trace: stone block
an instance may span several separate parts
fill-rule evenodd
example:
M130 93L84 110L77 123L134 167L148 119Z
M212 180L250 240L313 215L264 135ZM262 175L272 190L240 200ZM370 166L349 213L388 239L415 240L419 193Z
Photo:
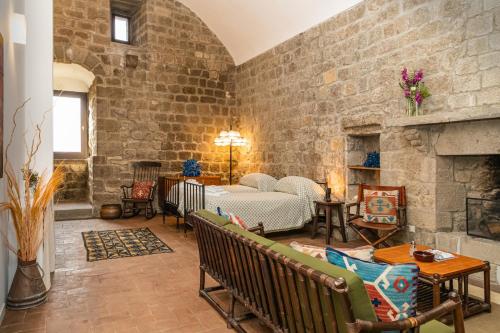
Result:
M480 55L478 59L479 63L479 69L483 70L498 66L500 66L500 52L491 52L491 53Z
M480 36L485 35L493 31L493 15L488 13L470 19L467 21L466 28L466 37L468 38Z
M440 135L435 145L435 150L438 155L477 155L500 154L500 120L496 119L490 120L477 121L469 123L460 123L448 124L444 130ZM494 103L495 99L500 103L500 87L481 91L478 95L478 105L481 101L486 104L487 100ZM474 141L469 139L474 137Z
M481 87L481 76L478 72L477 74L475 74L460 76L455 77L455 78L453 82L453 91L458 93L462 92L473 91L479 90Z
M126 67L135 69L138 65L139 61L139 59L138 55L130 54L128 54L124 57L126 57L125 64Z
M483 77L482 78L482 87L486 87L500 86L500 67L496 67L482 73Z
M499 7L500 7L500 1L498 0L484 0L484 7L483 7L485 11L488 11L494 8Z
M470 74L475 73L477 72L479 67L478 64L477 57L467 57L465 58L457 59L455 73L459 75Z
M473 39L469 39L467 42L467 55L472 56L476 55L483 54L489 51L489 37L487 36L477 38Z
M477 92L477 105L489 105L497 103L500 103L500 89L498 86L494 86L496 87L484 88L481 91Z
M466 92L468 93L463 93L451 95L448 98L448 104L451 109L464 108L471 107L476 105L476 96L471 92Z
M336 81L337 77L337 73L336 68L333 68L323 73L323 83L326 85L328 85Z
M492 34L489 35L489 47L493 50L499 50L500 48L500 32Z
M451 183L449 184L439 184L436 189L436 210L444 212L453 212L460 211L464 210L465 206L465 199L466 193L464 185L455 183Z

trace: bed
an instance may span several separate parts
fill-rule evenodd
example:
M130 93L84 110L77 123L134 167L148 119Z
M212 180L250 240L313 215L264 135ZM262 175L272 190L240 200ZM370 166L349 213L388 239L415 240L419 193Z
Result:
M314 212L314 201L324 198L324 190L320 185L309 179L293 176L283 178L276 182L273 191L261 192L230 192L222 194L211 193L208 186L188 182L179 187L181 193L178 208L179 213L183 214L201 209L205 209L216 212L218 207L225 212L234 214L243 219L249 228L257 227L259 223L263 224L266 233L299 229L312 219Z
M183 190L185 186L183 181L178 177L160 177L158 189L158 206L162 209L163 215L163 221L165 224L165 216L170 215L176 216L177 222L177 227L179 224L179 217L184 216L184 207L180 206L184 196ZM241 177L238 185L214 186L206 186L207 192L214 190L214 195L234 193L247 193L266 192L273 191L275 186L278 181L273 177L269 175L261 173L251 173ZM201 203L201 199L193 196L190 201L192 201L192 205L196 206ZM196 181L188 180L187 183L196 183Z

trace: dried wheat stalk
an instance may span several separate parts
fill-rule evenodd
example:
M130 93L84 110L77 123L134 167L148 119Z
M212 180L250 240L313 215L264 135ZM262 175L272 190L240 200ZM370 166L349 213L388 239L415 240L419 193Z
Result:
M0 204L0 211L10 211L17 238L17 249L7 241L9 249L16 253L19 259L23 261L31 261L36 259L37 252L43 240L43 227L45 211L50 202L64 180L64 175L61 167L57 167L51 175L47 177L45 172L39 177L35 187L30 187L30 180L33 174L34 160L41 144L41 129L45 120L45 113L41 123L35 125L35 132L30 144L26 143L26 133L24 133L26 152L26 157L22 167L23 181L22 187L18 180L18 176L9 162L8 156L8 152L13 140L14 134L17 126L16 119L18 113L24 109L24 107L29 100L27 100L20 107L16 109L12 119L14 125L10 135L8 144L6 148L6 160L5 171L7 182L7 191L8 201Z

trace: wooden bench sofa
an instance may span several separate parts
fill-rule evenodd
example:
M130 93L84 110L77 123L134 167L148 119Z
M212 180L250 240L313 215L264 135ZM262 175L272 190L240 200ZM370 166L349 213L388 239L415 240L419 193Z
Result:
M362 280L356 274L296 251L289 247L241 229L209 211L199 211L189 216L193 225L198 243L200 262L200 278L199 293L227 320L228 324L239 332L246 332L234 312L236 302L240 303L266 326L276 332L339 332L343 333L393 331L429 333L464 333L462 306L459 298L455 293L450 294L450 299L430 311L410 318L389 323L378 322ZM219 304L210 294L223 288L229 293L230 303L226 308ZM454 320L454 328L445 325L435 319L451 312ZM206 287L205 283L206 273L220 285L216 287Z

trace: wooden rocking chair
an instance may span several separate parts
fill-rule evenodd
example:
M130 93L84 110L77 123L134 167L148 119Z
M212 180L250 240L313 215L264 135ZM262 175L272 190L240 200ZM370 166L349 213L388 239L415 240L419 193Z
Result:
M145 217L149 219L153 218L157 212L153 205L159 171L162 163L158 162L140 161L132 164L134 171L133 181L130 186L124 185L120 187L123 193L122 200L123 209L122 210L122 217L125 218L136 216L140 213L140 206L144 206L145 213Z
M378 247L381 245L388 247L391 245L386 240L405 227L406 223L406 194L404 186L383 186L360 184L358 190L357 202L348 204L346 205L347 209L346 217L347 225L353 229L365 242L374 247ZM365 222L360 212L361 204L364 200L364 189L368 190L381 191L398 191L398 204L397 215L395 224ZM374 240L371 240L363 233L364 231L374 237ZM351 214L351 207L356 207L356 211L355 214ZM383 235L378 235L380 231Z

